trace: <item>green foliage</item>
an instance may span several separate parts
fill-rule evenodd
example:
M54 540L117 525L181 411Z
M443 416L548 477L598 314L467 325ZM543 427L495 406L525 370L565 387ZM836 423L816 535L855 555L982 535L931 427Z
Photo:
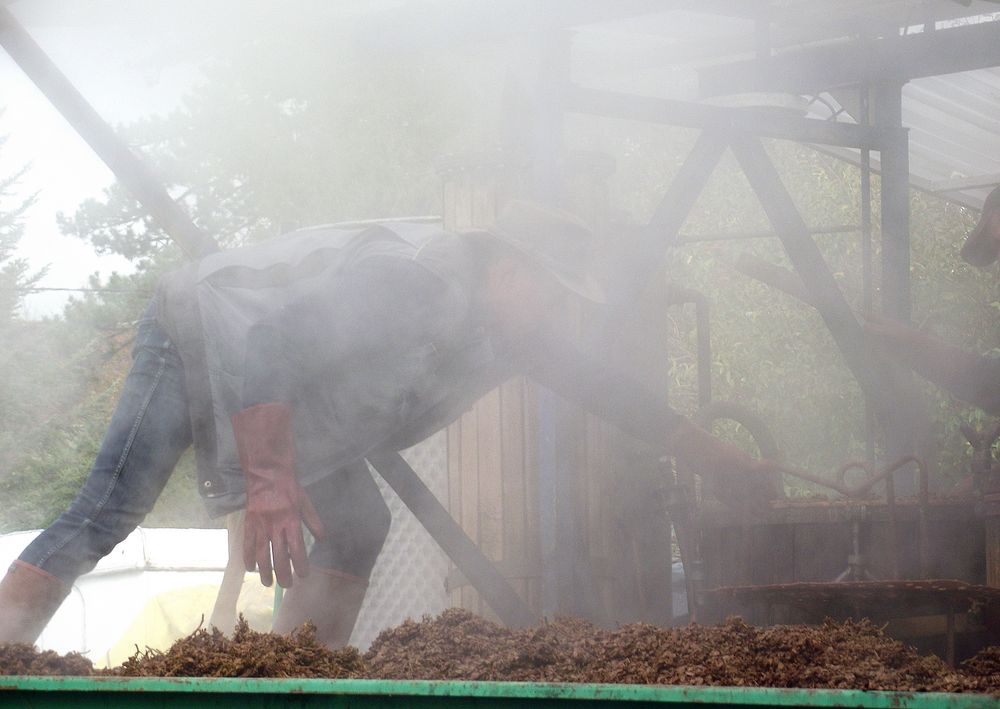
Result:
M48 385L59 374L58 354L64 354L64 341L51 322L26 322L18 317L25 292L43 276L45 270L31 274L27 261L14 255L23 231L23 215L34 199L14 200L11 194L25 173L25 168L0 181L0 343L0 369L4 374L0 381L0 493L12 481L11 470L16 467L26 447L30 446L40 427L57 414L65 399L66 390ZM4 494L0 499L8 500Z
M411 57L406 60L358 56L351 49L332 44L313 34L263 40L205 69L205 77L173 115L148 118L125 129L130 143L140 151L199 226L226 248L271 236L294 227L336 221L435 213L440 209L439 180L433 168L435 159L454 149L462 124L461 78L456 82L456 69L439 57ZM159 271L177 263L178 256L168 237L122 187L116 184L107 190L104 201L88 200L71 216L60 216L61 229L91 242L98 251L118 253L138 262L143 269Z
M0 498L5 501L0 520L0 532L22 529L44 528L70 504L85 480L96 455L128 370L132 335L117 325L109 335L87 322L84 303L76 302L67 309L81 318L68 317L65 322L25 323L43 334L40 341L50 344L83 342L82 333L93 332L83 350L71 351L70 347L56 347L44 354L49 380L33 381L28 388L32 397L30 410L35 424L31 430L24 430L18 439L4 437L0 449L9 459L5 467L10 473L0 478ZM180 463L157 504L145 521L148 526L215 526L221 523L209 519L197 494L196 474L192 456L186 456ZM54 399L54 405L47 410L38 405L46 394ZM40 367L36 363L23 369L39 375ZM105 315L100 307L92 306L94 313Z
M17 314L22 300L24 290L36 284L44 275L44 269L32 274L26 259L15 257L15 251L23 233L22 217L24 213L34 202L34 196L14 204L10 204L12 191L27 170L23 168L7 179L0 179L0 327L9 325ZM0 149L5 141L0 137Z

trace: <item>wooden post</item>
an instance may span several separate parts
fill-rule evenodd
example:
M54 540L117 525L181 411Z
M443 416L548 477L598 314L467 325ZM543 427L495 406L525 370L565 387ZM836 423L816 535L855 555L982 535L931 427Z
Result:
M499 568L534 611L540 612L540 567L537 530L536 467L531 444L530 386L520 377L487 394L448 428L449 511L485 555ZM497 152L449 157L438 164L444 183L443 228L458 229L489 223L509 199L523 195L527 163ZM496 619L491 610L463 578L451 584L452 604Z
M517 377L482 398L448 429L449 512L536 612L542 612L542 576L538 478L537 389L533 383ZM438 164L443 180L443 220L445 229L465 228L491 222L509 200L530 196L530 165L525 159L498 152L449 157ZM610 470L605 463L608 453L601 434L594 437L589 434L602 425L579 414L571 417L572 437L579 445L563 454L571 456L574 468L579 470L571 490L560 490L574 504L585 544L601 547L607 525L606 497ZM564 163L571 209L590 222L600 224L606 220L608 195L604 182L613 168L613 161L601 154L571 154ZM489 608L463 578L454 573L449 576L453 605L495 618Z

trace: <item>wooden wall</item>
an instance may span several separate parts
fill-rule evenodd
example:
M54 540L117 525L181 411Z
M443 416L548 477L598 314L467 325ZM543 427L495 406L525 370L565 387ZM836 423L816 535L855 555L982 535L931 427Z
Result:
M670 540L664 511L654 528L637 524L634 506L656 502L646 491L654 472L635 461L635 444L606 424L565 403L560 403L558 456L575 472L556 493L571 500L572 524L584 551L581 571L601 607L592 620L614 623L636 620L668 621ZM537 613L542 611L542 555L540 533L536 385L519 377L487 395L448 429L449 511ZM529 177L528 166L497 154L460 157L442 164L444 224L449 230L489 223L509 199L524 196ZM619 364L630 366L653 386L662 386L666 369L665 337L649 336L665 327L656 321L662 314L654 296L651 306L637 309L633 321L622 328ZM608 216L607 178L613 166L605 156L573 155L566 164L567 206L601 230ZM496 618L472 587L455 573L448 578L454 605ZM581 330L592 317L582 311L575 315Z
M493 560L518 593L537 611L541 606L540 565L537 501L537 468L532 384L518 377L486 395L448 429L449 511L486 556ZM501 154L459 157L442 165L444 225L446 229L461 229L492 222L498 210L510 199L523 193L524 166L503 160ZM453 604L497 620L491 609L468 583L453 574L449 578Z

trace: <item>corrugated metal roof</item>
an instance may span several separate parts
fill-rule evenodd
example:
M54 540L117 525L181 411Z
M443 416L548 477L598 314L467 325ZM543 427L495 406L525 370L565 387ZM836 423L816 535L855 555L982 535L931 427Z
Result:
M991 187L1000 183L1000 67L915 80L903 88L903 122L910 130L910 156L911 174L927 182L921 187L978 208Z

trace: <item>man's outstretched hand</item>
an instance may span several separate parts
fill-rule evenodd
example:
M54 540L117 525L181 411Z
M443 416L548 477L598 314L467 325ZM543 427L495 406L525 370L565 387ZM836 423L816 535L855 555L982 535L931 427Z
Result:
M247 571L258 569L263 586L271 586L272 570L281 586L287 588L293 585L293 573L303 577L308 576L309 568L302 528L303 521L317 539L324 535L324 528L311 501L296 479L291 408L285 404L269 403L246 408L232 417L233 429L246 482L247 502L243 552Z

